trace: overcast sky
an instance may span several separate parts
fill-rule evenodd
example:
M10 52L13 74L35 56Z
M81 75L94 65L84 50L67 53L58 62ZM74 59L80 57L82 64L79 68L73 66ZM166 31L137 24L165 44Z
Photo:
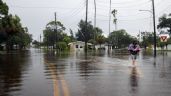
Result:
M67 28L65 32L69 35L69 29L71 29L75 32L77 31L78 27L78 23L81 19L85 20L85 12L86 6L85 8L86 3L84 2L87 0L4 0L2 1L6 2L9 7L9 12L14 15L18 15L21 19L23 26L28 27L29 31L33 36L33 39L39 40L40 33L42 35L44 35L42 31L45 27L48 22L54 20L54 12L57 12L57 20L61 21L64 25ZM151 0L111 0L112 2L112 10L115 9L118 11L116 16L118 20L118 29L124 29L130 34L134 36L136 36L139 32L140 31L153 31L152 15L150 12L144 11L138 11L141 10L151 10L152 8L151 4L152 6ZM97 4L97 25L95 25L99 27L104 31L103 35L108 36L109 32L109 4L110 0L96 0ZM164 13L168 14L171 13L171 1L169 0L153 0L155 1L156 13L156 20L157 22L159 17L161 17ZM94 24L94 0L89 0L88 21L92 21L92 24ZM114 25L112 22L113 17L111 20L111 31L115 29ZM157 25L158 22L155 24Z

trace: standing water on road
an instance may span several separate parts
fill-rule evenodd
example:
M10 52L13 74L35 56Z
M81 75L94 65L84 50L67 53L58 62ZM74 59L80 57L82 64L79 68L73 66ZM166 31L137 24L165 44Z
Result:
M104 51L100 52L88 52L86 55L82 52L68 53L64 53L56 54L56 52L52 51L45 52L39 49L31 49L27 51L17 52L13 52L0 54L0 96L170 96L171 84L171 52L158 52L158 55L156 59L154 59L151 53L145 52L141 52L136 62L136 67L132 67L131 61L128 54L120 54L108 53Z

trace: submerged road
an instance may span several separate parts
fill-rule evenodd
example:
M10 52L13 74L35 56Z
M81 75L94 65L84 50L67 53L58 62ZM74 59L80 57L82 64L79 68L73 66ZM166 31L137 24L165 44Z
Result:
M159 52L156 59L153 58L152 53L148 52L141 52L138 57L135 68L132 66L132 62L129 55L111 53L109 54L104 51L94 53L90 51L87 55L82 52L70 53L66 53L54 54L57 52L51 51L46 52L39 49L29 49L31 50L20 52L13 52L0 54L0 96L170 96L171 92L171 52Z

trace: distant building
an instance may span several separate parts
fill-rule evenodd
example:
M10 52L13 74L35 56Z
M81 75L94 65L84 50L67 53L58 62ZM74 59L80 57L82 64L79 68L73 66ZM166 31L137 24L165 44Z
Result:
M138 37L139 42L142 42L144 37L149 36L151 33L152 35L152 32L148 32L146 31L144 32L139 32Z
M77 42L72 42L68 44L70 48L71 51L83 51L85 47L85 42L79 41L75 41ZM92 48L94 46L90 43L87 43L88 48Z

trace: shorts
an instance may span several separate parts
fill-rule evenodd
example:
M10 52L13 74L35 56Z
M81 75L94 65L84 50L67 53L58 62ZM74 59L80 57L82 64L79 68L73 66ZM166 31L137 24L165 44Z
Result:
M131 56L132 60L136 60L137 59L137 55L135 54L136 55L131 54Z

